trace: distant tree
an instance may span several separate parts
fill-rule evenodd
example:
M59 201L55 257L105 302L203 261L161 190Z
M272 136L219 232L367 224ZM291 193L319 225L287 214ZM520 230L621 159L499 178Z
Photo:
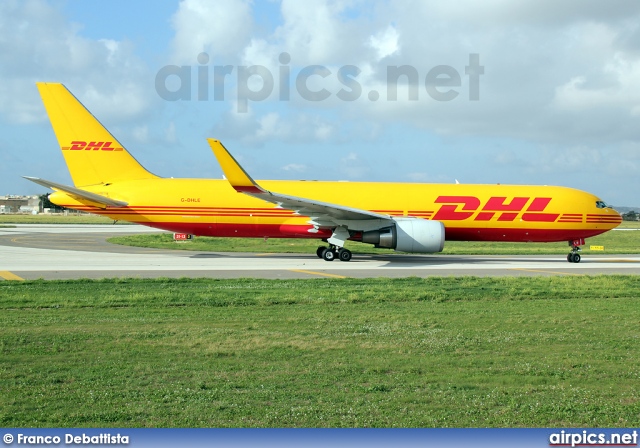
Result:
M65 208L57 205L53 203L49 200L49 194L41 194L43 195L39 195L40 200L42 209L46 208L50 208L51 212L58 213L62 212Z
M628 221L637 221L638 219L638 213L637 213L633 210L623 214L622 215L623 220Z

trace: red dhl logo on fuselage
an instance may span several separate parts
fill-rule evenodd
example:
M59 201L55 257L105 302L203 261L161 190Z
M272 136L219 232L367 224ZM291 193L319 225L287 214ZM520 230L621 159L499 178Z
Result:
M123 151L122 147L111 146L115 143L111 142L97 142L93 141L89 142L79 141L72 141L70 146L60 148L63 150L91 150L98 151L96 150L107 151Z
M474 221L491 221L495 216L499 222L513 222L527 206L520 217L523 221L534 222L555 222L561 214L554 213L543 213L553 198L545 197L514 197L507 203L507 197L492 197L483 205L479 198L471 196L439 196L434 203L443 204L430 219L441 221L464 221L475 215Z
M497 217L497 222L513 222L518 218L526 222L536 222L583 223L584 214L568 213L544 213L552 198L547 197L514 197L507 203L507 197L492 197L483 205L479 198L472 196L439 196L434 203L443 204L436 212L417 212L415 216L442 221L463 221L471 218L475 221L490 221ZM586 214L586 223L618 224L623 220L618 214Z

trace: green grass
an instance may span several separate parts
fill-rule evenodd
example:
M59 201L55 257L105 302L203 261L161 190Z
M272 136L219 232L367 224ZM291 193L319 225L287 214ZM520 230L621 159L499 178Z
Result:
M197 237L191 241L180 243L174 242L171 234L147 234L109 238L109 242L123 245L169 249L221 252L247 252L314 253L320 242L315 240L295 239L279 239L271 238L267 240L256 238L219 238ZM551 243L510 243L488 242L469 242L447 241L442 254L503 254L507 255L522 254L564 254L570 252L567 242ZM623 254L640 253L640 230L636 231L612 231L587 240L587 244L583 248L583 253L610 254ZM347 242L346 247L356 253L392 253L387 249L375 249L372 245L355 242ZM590 245L596 245L605 246L605 251L590 251ZM638 228L640 223L631 223L627 228Z
M230 238L208 237L195 237L192 241L180 242L174 242L172 234L165 233L161 234L133 235L109 238L107 241L111 243L131 246L167 249L221 252L253 252L276 253L314 253L319 245L326 244L318 240L302 239L284 239L270 238L266 240L259 238ZM345 246L355 253L389 253L389 250L377 249L368 244L348 241Z
M368 427L491 427L514 426L539 427L636 427L640 422L640 381L638 276L579 277L351 279L285 280L136 280L0 282L0 427Z

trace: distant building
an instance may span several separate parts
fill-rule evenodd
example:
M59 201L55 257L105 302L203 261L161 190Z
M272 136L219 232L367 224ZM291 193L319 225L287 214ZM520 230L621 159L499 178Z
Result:
M32 196L25 196L9 195L7 196L0 196L0 214L14 214L19 213L30 214L39 213L41 210L41 202L40 197L36 195Z

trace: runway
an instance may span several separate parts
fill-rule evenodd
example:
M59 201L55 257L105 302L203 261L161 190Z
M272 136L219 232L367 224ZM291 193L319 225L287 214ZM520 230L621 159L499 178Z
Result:
M587 255L580 264L568 263L563 255L529 256L408 255L391 253L387 255L354 255L352 261L347 263L338 261L328 262L317 258L315 254L267 254L176 251L128 247L109 244L105 240L111 236L159 231L141 226L123 225L33 225L24 224L9 228L0 227L0 281L41 279L114 278L200 277L219 278L238 278L245 277L283 279L296 278L343 278L455 276L469 275L482 276L640 274L640 255Z

